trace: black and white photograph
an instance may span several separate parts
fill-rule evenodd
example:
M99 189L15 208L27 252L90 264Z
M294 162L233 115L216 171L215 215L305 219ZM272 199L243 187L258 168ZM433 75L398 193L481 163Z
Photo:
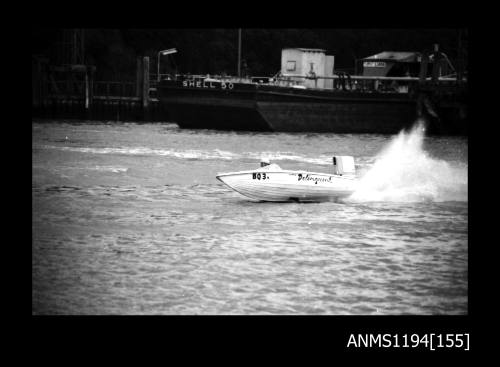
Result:
M116 28L32 28L32 315L206 315L463 316L469 314L468 181L468 28L457 28Z

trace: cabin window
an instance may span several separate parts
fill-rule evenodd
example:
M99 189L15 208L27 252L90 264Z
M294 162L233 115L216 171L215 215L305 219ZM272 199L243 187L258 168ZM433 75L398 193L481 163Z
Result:
M286 71L295 71L296 69L296 61L287 61L286 67Z

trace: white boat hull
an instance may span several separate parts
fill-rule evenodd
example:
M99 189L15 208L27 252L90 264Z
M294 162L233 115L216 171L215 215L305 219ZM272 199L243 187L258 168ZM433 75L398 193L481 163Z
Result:
M255 170L251 171L245 171L219 174L215 177L232 189L245 196L254 200L283 202L284 201L331 201L351 195L354 192L357 181L354 175L340 175L299 171L282 170L270 171Z

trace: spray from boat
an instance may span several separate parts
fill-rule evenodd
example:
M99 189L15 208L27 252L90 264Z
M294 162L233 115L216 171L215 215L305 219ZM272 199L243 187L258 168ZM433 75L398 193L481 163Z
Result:
M402 131L378 154L372 167L365 173L361 177L356 190L346 201L357 202L383 201L400 202L419 202L432 201L436 202L451 201L467 201L468 189L468 171L467 166L458 166L448 162L431 157L424 149L425 131L425 124L423 120L418 120L409 132Z

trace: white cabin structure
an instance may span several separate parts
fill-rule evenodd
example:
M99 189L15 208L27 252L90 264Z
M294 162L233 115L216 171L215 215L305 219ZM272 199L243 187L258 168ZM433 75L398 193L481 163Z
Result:
M313 78L315 77L332 77L334 73L334 56L330 55L326 55L325 50L321 49L299 48L286 48L282 50L281 63L281 72L282 76L289 77L299 85L309 88L322 88L333 89L333 79ZM311 76L312 78L303 78L303 76ZM293 76L302 76L301 78Z

